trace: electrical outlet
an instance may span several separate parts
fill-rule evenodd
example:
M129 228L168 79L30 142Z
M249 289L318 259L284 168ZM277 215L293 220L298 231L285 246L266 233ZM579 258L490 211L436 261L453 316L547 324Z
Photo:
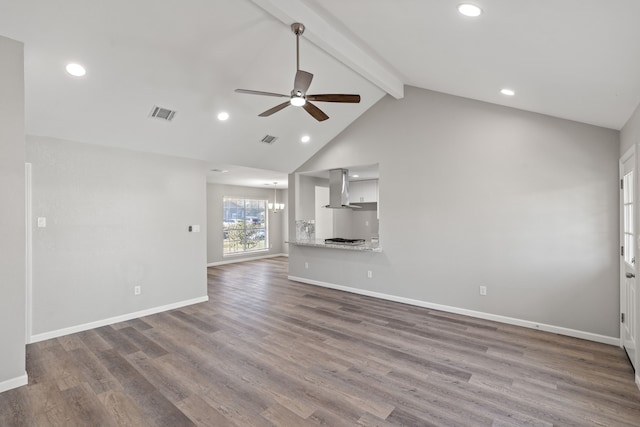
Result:
M134 286L134 295L140 295L141 293L141 286Z
M373 274L371 270L368 270L367 272L367 276L370 280L373 276Z
M305 261L305 269L308 269L309 267L309 263Z
M487 287L485 286L480 286L479 288L479 292L481 296L486 296L487 294Z

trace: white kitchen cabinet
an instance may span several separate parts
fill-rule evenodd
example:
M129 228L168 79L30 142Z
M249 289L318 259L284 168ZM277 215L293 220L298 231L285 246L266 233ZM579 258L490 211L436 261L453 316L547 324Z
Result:
M364 180L362 181L351 181L349 184L349 199L350 203L369 203L378 201L378 188L378 180Z

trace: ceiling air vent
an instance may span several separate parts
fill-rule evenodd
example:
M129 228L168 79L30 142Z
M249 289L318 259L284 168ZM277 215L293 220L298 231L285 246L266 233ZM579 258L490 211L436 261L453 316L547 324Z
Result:
M263 138L262 138L260 142L267 144L272 144L276 141L278 137L266 134Z
M170 121L175 117L176 111L168 109L162 107L154 106L151 112L150 117Z

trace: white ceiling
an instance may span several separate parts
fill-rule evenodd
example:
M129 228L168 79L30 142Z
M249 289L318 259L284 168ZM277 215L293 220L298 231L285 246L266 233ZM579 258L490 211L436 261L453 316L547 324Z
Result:
M349 182L377 179L379 178L379 164L372 164L370 165L357 165L351 166L341 165L340 168L349 170ZM318 170L316 171L302 172L303 175L329 180L330 176L330 170Z
M465 1L437 0L422 1L414 0L385 1L381 0L322 0L322 6L398 70L406 84L437 91L620 130L640 102L640 0L470 0L484 10L479 18L462 17L457 11L457 5ZM498 92L503 87L513 88L518 95L509 99Z
M194 0L171 1L0 0L0 35L25 42L26 127L27 133L206 160L211 167L231 170L224 179L228 183L244 184L250 175L258 187L273 181L285 182L287 176L388 92L399 98L398 82L433 90L616 129L622 127L640 101L640 24L640 0L477 0L485 13L478 19L465 18L456 11L458 2L447 0ZM300 108L290 107L265 119L256 116L283 99L237 94L232 90L240 88L289 93L295 71L295 39L288 26L297 19L309 27L301 41L301 68L315 74L309 93L360 93L362 104L317 103L331 118L319 124ZM171 124L148 118L154 104L179 111ZM82 63L88 70L84 79L67 76L63 66L72 61ZM258 142L266 133L280 137L272 146ZM503 86L513 88L518 94L510 99L498 93ZM224 123L214 118L223 109L232 116ZM312 142L301 144L300 136L310 134Z
M286 173L270 170L246 167L235 165L229 165L219 164L208 173L208 182L229 185L236 185L261 188L268 185L272 190L276 182L276 189L284 189L288 188L288 177Z

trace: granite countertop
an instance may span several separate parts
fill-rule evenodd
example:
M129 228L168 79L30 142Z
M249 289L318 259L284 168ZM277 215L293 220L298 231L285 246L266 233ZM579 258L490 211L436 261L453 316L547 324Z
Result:
M355 251L382 252L382 247L379 246L379 244L373 244L369 241L359 245L348 245L336 244L324 243L325 240L317 239L315 240L294 240L286 241L285 243L301 246L317 247L321 248L332 249L337 249Z

